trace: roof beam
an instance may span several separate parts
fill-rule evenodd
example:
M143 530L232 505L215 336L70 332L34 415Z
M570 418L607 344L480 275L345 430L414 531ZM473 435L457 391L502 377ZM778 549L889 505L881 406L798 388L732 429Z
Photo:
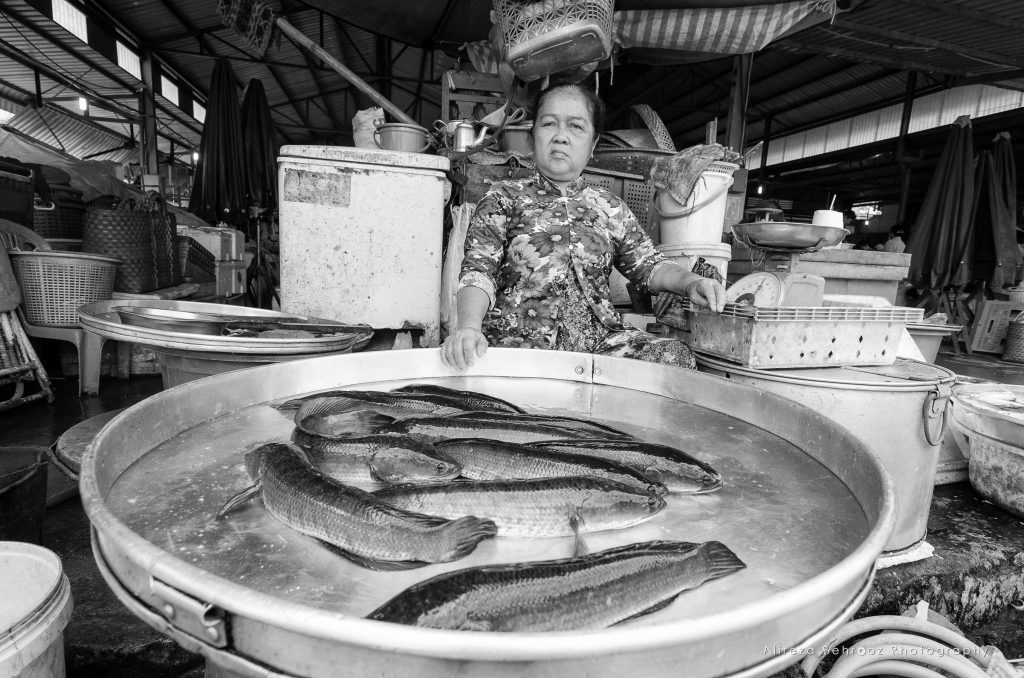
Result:
M957 76L974 75L974 71L967 71L957 70L916 61L887 57L877 53L834 46L826 43L809 42L805 40L785 39L778 43L779 47L821 55L831 55L861 61L876 63L898 68L902 70L914 70L927 73L931 72Z
M990 65L1018 68L1024 68L1024 59L1020 59L1007 55L916 35L908 32L873 26L840 18L837 26L844 28L849 28L857 32L865 33L889 39L897 40L911 44L934 48L958 55L976 59Z

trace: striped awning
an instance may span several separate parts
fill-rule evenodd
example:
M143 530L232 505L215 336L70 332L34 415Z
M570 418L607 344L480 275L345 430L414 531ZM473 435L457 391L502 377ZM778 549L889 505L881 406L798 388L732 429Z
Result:
M738 7L617 11L614 16L617 43L635 58L647 50L663 55L660 61L672 61L674 55L680 61L684 61L756 52L784 35L833 18L836 12L835 0L800 0Z
M615 39L618 46L628 51L632 60L645 63L681 63L719 58L725 56L756 52L781 37L834 18L837 10L835 0L797 0L731 7L715 7L616 11L613 16ZM497 73L497 60L488 40L463 44L474 67L481 72Z

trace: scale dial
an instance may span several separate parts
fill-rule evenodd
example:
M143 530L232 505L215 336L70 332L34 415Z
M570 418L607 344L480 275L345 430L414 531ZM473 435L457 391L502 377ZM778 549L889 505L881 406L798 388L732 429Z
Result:
M782 277L772 272L766 271L750 273L734 282L726 292L726 301L739 304L760 307L777 307L782 305L784 289Z

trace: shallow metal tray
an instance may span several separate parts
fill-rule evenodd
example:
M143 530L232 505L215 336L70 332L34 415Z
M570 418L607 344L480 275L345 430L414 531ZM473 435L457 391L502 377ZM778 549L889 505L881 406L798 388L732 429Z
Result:
M630 360L571 353L493 348L464 375L443 366L437 350L421 349L322 357L228 373L169 389L125 411L102 429L82 460L81 495L94 530L94 554L108 584L132 612L189 650L204 654L219 676L336 676L341 665L350 676L625 676L766 676L798 660L800 649L814 647L859 608L870 585L874 564L894 525L892 482L863 443L834 422L793 401L711 375ZM630 623L601 631L521 634L439 631L369 621L361 617L407 585L443 571L479 564L564 557L572 539L490 540L463 561L402 572L371 572L347 563L313 541L277 524L258 503L227 522L211 520L222 501L249 482L241 463L245 447L288 436L293 423L265 403L274 399L341 386L387 389L422 380L489 392L539 412L569 413L619 425L646 438L680 445L715 463L727 481L717 494L670 497L668 508L651 521L630 529L587 536L592 550L648 539L721 540L743 557L748 569L685 594L669 608Z
M108 339L142 344L156 348L165 348L201 352L262 355L288 355L325 353L349 350L358 351L372 339L373 331L369 326L360 326L323 319L239 306L183 301L143 299L121 299L95 302L79 308L79 321L84 328ZM298 338L251 338L194 334L123 324L115 307L142 307L158 310L210 314L238 318L298 320L319 325L335 325L352 331L334 335Z
M785 251L789 250L805 252L816 251L824 247L834 246L843 240L850 232L843 228L801 223L769 221L760 221L735 224L731 226L734 236L743 244L750 247Z

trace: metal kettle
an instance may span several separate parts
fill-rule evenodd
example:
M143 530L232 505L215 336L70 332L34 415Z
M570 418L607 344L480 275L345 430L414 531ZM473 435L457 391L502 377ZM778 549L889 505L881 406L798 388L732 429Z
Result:
M456 125L453 135L452 148L458 152L463 152L474 146L481 144L485 140L487 133L487 126L481 127L478 133L473 123L467 122L461 122Z

